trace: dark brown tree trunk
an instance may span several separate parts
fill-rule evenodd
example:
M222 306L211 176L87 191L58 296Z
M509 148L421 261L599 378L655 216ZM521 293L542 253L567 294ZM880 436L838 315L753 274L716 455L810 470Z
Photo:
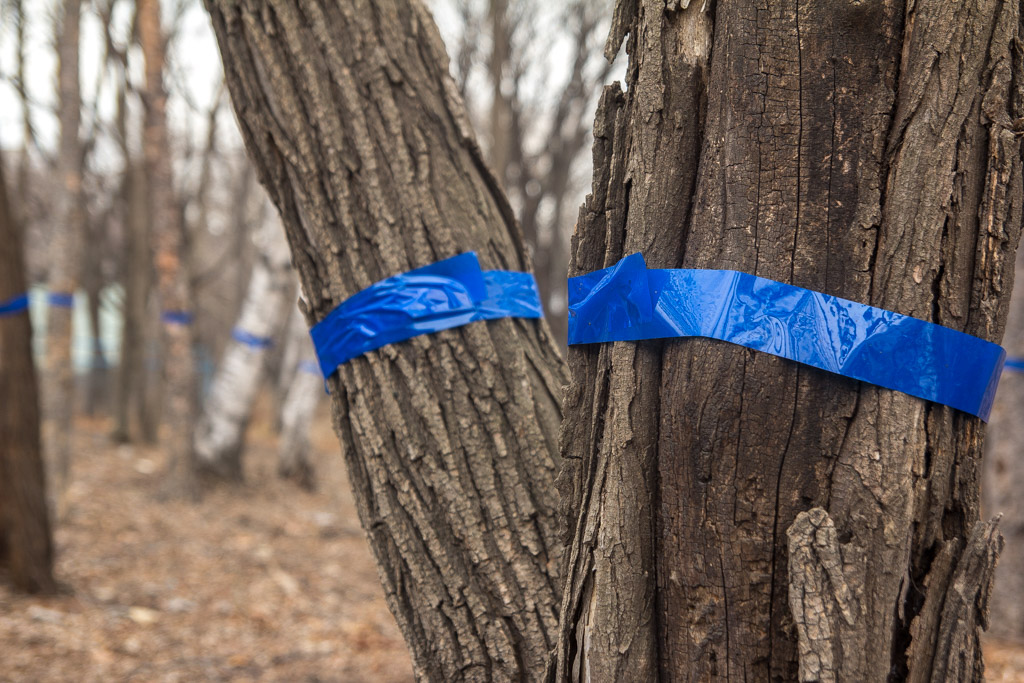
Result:
M166 38L161 26L160 0L137 0L137 17L139 41L145 60L146 88L143 98L145 108L143 144L152 232L155 243L155 269L161 310L164 387L163 408L164 424L167 428L165 440L171 464L169 493L196 499L198 492L191 443L197 397L195 364L192 349L192 331L189 321L192 305L187 268L185 261L184 226L174 195L172 159L167 120L167 93L163 82L166 46Z
M567 470L568 508L575 515L555 673L558 680L981 680L980 634L1001 536L978 518L982 421L945 407L724 343L690 339L664 342L619 343L571 349L562 449L578 466ZM596 116L594 191L582 211L572 251L571 276L609 265L624 255L641 250L650 266L736 269L889 309L998 341L1003 333L1022 209L1021 148L1013 127L1022 112L1018 3L997 0L846 3L666 3L660 0L620 0L609 46L614 50L628 32L628 92L610 87Z
M333 416L362 521L378 563L388 602L410 646L417 675L425 681L514 680L541 676L556 628L561 544L556 533L554 486L562 361L543 321L502 319L423 336L370 353L342 366L330 379ZM371 0L207 0L243 136L260 178L281 213L303 289L308 323L315 323L346 298L382 278L474 249L485 268L528 270L523 241L506 200L480 157L433 21L419 1Z
M31 347L31 327L27 309L19 313L0 317L0 457L0 566L8 571L13 584L20 589L31 592L53 592L57 588L52 574L53 552L41 451L39 401L37 382ZM10 203L0 162L0 303L27 292L22 247L22 236Z
M73 295L78 287L78 273L81 261L82 230L84 223L82 187L82 155L79 133L81 102L79 71L79 37L81 0L64 0L61 7L58 74L60 125L60 146L57 161L57 171L60 182L54 223L47 251L49 289L52 294ZM49 305L46 332L46 365L44 393L46 412L46 445L52 470L58 518L63 517L65 494L70 481L71 434L74 405L74 372L72 362L72 306Z

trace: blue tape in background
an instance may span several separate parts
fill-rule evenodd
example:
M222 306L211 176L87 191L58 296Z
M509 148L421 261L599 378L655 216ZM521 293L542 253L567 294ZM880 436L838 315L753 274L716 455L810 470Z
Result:
M53 292L49 292L47 296L47 301L50 306L61 308L72 308L74 304L74 295L71 293Z
M1004 370L1010 370L1020 372L1024 372L1024 358L1008 358L1005 363Z
M482 271L475 252L467 252L409 272L384 279L345 300L312 328L311 334L324 378L329 377L341 364L377 348L424 334L460 326L476 321L507 317L540 318L543 314L535 280L530 273L503 271Z
M677 269L648 269L641 254L624 257L615 266L569 279L569 344L698 336L726 341L947 405L988 420L1006 354L999 345L932 323L836 297L734 271Z
M12 315L27 310L29 305L28 293L14 296L6 301L0 302L0 316L5 316Z
M315 361L306 359L299 362L297 366L297 371L322 376L320 367Z
M193 316L190 312L184 311L164 311L161 316L161 321L169 324L188 325L193 321Z
M259 336L255 335L240 328L236 327L232 330L232 339L255 349L265 349L271 347L273 343L272 338Z

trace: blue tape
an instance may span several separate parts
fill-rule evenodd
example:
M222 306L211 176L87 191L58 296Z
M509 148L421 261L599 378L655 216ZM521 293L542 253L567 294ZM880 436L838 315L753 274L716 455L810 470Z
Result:
M12 315L27 310L29 305L29 301L28 294L20 294L0 303L0 316L5 316Z
M476 321L507 317L540 318L543 314L535 280L530 273L503 271L482 271L475 252L468 252L378 282L344 301L313 327L311 333L324 378L329 377L341 364L375 349L420 335L460 326Z
M844 299L734 271L674 269L647 269L643 257L635 253L609 268L569 279L569 344L698 336L726 341L946 405L988 420L1006 353L999 345L949 328Z
M1010 370L1020 372L1024 372L1024 358L1008 358L1004 365L1004 370Z
M257 349L265 349L271 347L273 343L272 338L268 337L258 336L237 327L232 330L232 339L250 347Z
M49 292L47 296L48 304L53 307L64 308L72 308L74 304L74 295L71 293L53 292Z
M297 366L297 371L322 376L321 370L319 366L315 361L306 359L299 362Z
M161 321L168 324L184 325L188 325L193 321L193 316L190 312L184 311L164 311L161 316Z

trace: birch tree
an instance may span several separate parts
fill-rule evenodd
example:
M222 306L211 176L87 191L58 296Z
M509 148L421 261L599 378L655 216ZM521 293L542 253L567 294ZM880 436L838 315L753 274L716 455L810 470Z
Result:
M198 465L210 475L239 482L243 477L242 458L245 431L265 375L266 355L273 341L280 338L291 302L293 278L287 241L279 225L274 221L265 221L259 233L258 255L252 271L247 292L231 338L225 349L212 382L196 431L193 445Z
M324 393L323 380L305 321L297 308L289 317L286 336L286 356L294 356L294 362L290 363L289 374L291 378L280 409L280 431L278 453L278 473L280 477L293 480L308 491L316 488L315 471L309 457L310 443L309 433L315 412Z

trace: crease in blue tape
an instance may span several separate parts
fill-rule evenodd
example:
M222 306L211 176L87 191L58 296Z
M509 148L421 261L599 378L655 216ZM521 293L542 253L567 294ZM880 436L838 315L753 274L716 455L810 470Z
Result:
M471 322L508 317L540 318L543 314L536 283L531 273L494 270L482 271L475 252L467 252L430 265L384 279L346 299L310 330L323 376L327 379L341 364L375 349L421 335L465 325Z
M47 296L47 301L50 306L61 308L72 308L74 304L74 296L72 293L56 292L49 292Z
M161 321L168 324L185 325L190 325L193 319L193 315L189 311L172 310L164 311L161 315Z
M632 254L611 267L569 279L569 344L697 336L730 342L962 410L988 421L1006 353L997 344L942 326L867 305L735 271L682 269L648 269L641 254Z
M0 316L5 316L12 315L27 310L29 305L29 300L27 292L15 296L5 301L0 302Z
M251 333L236 326L232 331L232 339L255 349L263 349L270 348L274 341L269 337L259 336Z

